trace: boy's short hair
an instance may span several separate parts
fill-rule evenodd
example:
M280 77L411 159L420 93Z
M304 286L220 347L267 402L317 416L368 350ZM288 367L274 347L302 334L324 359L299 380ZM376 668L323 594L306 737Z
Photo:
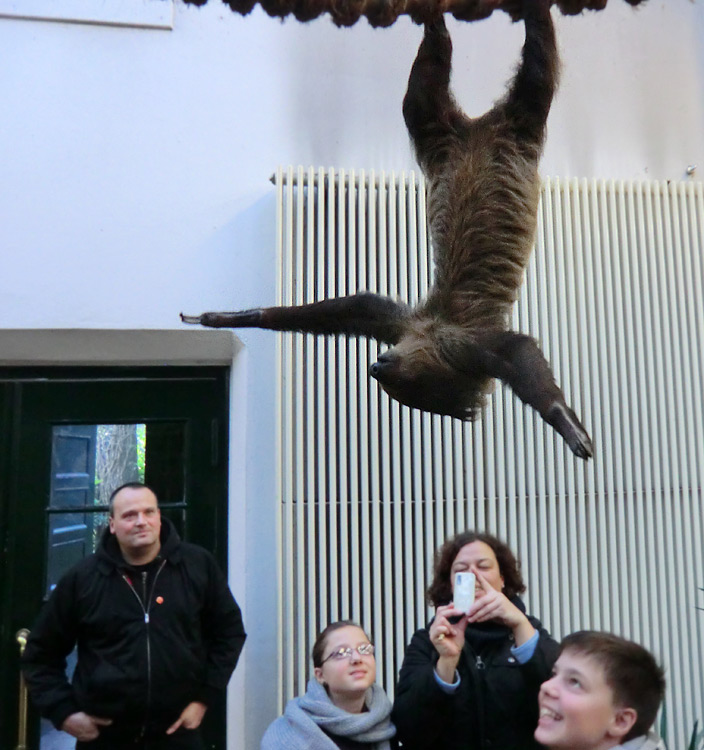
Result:
M650 652L638 644L608 632L588 631L578 631L565 637L560 644L560 653L568 651L592 658L603 668L606 682L614 693L614 705L636 709L637 719L629 733L623 738L624 742L647 733L655 721L656 715L665 693L665 685L664 672Z

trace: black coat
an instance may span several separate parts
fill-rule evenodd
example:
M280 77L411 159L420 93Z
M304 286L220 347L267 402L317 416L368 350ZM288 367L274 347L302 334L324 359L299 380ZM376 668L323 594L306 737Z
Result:
M113 719L113 726L100 734L130 735L142 731L161 733L175 721L185 706L195 700L208 704L216 694L225 689L246 639L240 611L212 555L200 547L181 541L169 520L162 519L160 556L146 568L131 568L123 561L116 539L106 529L97 552L85 558L62 577L31 631L23 658L23 670L33 702L58 728L69 715L78 711ZM65 673L66 657L78 643L78 663L70 684Z
M497 625L468 626L466 640L457 668L461 680L456 692L446 694L437 683L434 673L439 654L431 643L427 628L417 630L406 651L400 674L392 715L402 747L406 750L530 750L541 747L532 739L538 720L537 696L541 683L549 677L558 652L558 645L536 619L528 617L540 635L534 655L526 664L519 664L511 654L512 636L507 628Z

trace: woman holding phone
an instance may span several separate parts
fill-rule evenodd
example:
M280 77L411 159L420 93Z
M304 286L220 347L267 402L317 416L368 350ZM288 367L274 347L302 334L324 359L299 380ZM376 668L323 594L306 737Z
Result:
M391 704L383 689L375 683L376 665L373 646L362 628L351 620L331 623L318 637L311 651L315 677L309 681L305 695L290 700L282 716L273 722L266 731L261 744L261 750L390 750L390 741L396 731L390 720Z
M558 645L536 619L528 615L519 596L525 589L518 562L508 546L490 534L468 531L449 539L436 553L433 581L428 590L428 599L436 608L436 615L429 625L415 633L406 651L400 673L392 717L404 750L444 749L523 750L540 747L532 737L538 720L537 697L541 683L549 677L558 652ZM455 576L459 573L466 583L467 573L474 574L474 600L464 612L454 602Z

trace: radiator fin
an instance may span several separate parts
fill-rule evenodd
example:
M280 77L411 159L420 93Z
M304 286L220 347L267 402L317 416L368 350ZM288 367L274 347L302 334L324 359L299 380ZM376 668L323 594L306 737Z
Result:
M523 561L528 611L540 617L556 638L580 628L608 629L637 640L655 652L667 668L669 745L682 748L704 705L703 695L704 575L702 556L704 441L702 378L704 371L703 184L546 179L542 190L536 246L514 314L513 328L537 337L568 400L593 436L596 457L587 464L575 458L560 438L506 388L498 385L481 420L469 424L408 409L389 399L367 374L380 346L367 340L280 334L279 484L280 490L280 706L305 688L314 636L330 621L348 617L360 622L378 646L378 679L391 697L406 643L432 614L423 597L431 577L434 550L451 534L467 528L485 529L505 539ZM298 168L277 171L280 304L302 303L368 289L415 303L425 292L433 276L423 179L414 174Z

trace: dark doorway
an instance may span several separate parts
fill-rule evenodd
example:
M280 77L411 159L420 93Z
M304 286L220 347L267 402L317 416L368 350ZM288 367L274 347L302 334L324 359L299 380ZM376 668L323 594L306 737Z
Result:
M0 368L0 522L3 563L0 572L0 747L15 747L18 742L19 681L17 631L30 626L59 577L74 563L93 551L107 515L107 501L111 488L126 481L141 480L156 489L163 513L175 523L181 537L208 548L226 570L228 369L216 367L142 368ZM42 750L58 750L69 736L55 732L30 709L27 747ZM225 701L207 713L204 731L208 747L225 749Z

